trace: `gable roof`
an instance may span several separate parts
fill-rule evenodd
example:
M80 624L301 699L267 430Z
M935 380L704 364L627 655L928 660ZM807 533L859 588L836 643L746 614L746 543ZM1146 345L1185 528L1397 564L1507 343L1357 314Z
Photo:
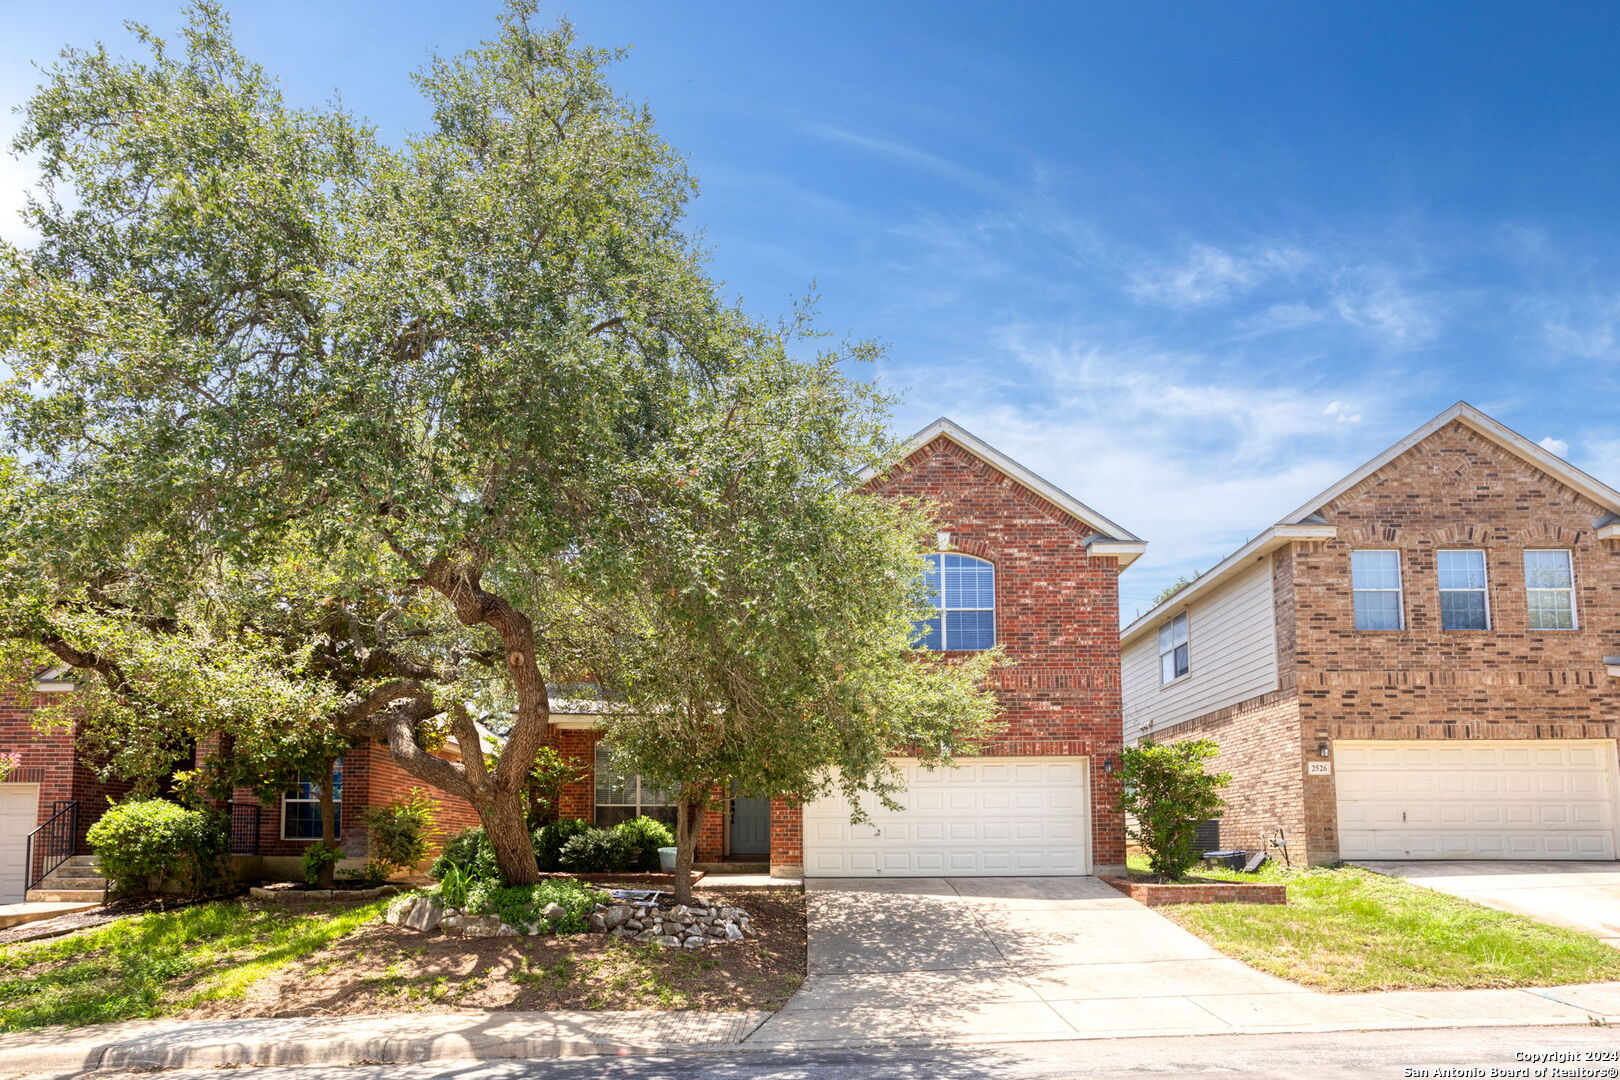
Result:
M1212 569L1129 624L1121 633L1122 646L1140 637L1168 614L1215 590L1253 560L1297 539L1332 539L1337 531L1322 514L1321 509L1450 423L1457 422L1556 479L1604 509L1593 525L1599 536L1620 535L1620 493L1463 401L1459 401L1338 481L1287 514Z
M1605 484L1497 421L1465 401L1459 401L1396 443L1281 519L1281 523L1296 523L1319 510L1425 439L1454 421L1458 422L1578 492L1610 513L1620 513L1620 492Z
M1118 557L1122 569L1145 552L1145 541L971 433L950 419L942 416L903 442L902 456L908 456L940 437L944 437L1040 497L1050 502L1095 531L1085 542L1089 554ZM882 470L867 466L857 476L862 483L876 478Z

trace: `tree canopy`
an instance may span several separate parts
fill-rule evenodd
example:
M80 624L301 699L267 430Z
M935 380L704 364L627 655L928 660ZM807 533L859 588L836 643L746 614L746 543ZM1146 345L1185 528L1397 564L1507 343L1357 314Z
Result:
M986 715L971 686L983 668L917 664L905 654L922 510L889 506L851 489L852 473L886 458L884 401L842 368L871 354L860 344L791 355L786 332L725 302L680 221L694 183L643 107L617 97L604 74L615 54L579 44L568 24L538 29L531 0L513 0L493 40L458 57L433 59L415 78L432 115L427 130L394 147L341 107L289 107L272 78L237 51L220 7L197 3L177 47L136 26L141 59L68 49L26 106L15 149L39 160L42 187L25 214L40 240L28 249L0 246L0 346L11 372L0 392L0 419L17 455L19 500L44 496L12 529L18 552L6 577L13 634L98 674L127 723L141 724L143 691L165 726L213 694L248 731L285 673L289 709L301 684L319 753L361 731L383 736L401 766L480 811L507 881L530 882L537 873L523 821L525 783L549 731L548 681L603 678L648 715L683 708L698 721L666 749L702 762L709 779L802 798L830 765L853 787L884 785L884 745L898 740L939 758L968 747ZM475 747L478 707L507 718L499 755L436 756L445 733ZM626 722L625 749L651 775L677 777Z

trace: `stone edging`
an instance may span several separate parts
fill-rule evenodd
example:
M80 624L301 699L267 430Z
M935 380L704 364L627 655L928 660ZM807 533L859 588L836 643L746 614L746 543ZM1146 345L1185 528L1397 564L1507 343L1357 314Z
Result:
M1207 880L1172 884L1145 882L1124 878L1108 876L1101 879L1132 899L1149 907L1183 903L1225 903L1286 904L1286 887L1281 884L1256 882L1215 882Z

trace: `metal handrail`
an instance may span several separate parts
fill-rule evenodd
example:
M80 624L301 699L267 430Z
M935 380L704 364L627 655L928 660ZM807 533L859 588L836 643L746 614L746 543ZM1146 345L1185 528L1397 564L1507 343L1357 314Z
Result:
M76 854L77 843L79 802L75 800L63 800L53 803L53 815L26 837L25 878L28 882L25 892L36 888L55 870ZM42 867L37 877L33 874L37 857Z

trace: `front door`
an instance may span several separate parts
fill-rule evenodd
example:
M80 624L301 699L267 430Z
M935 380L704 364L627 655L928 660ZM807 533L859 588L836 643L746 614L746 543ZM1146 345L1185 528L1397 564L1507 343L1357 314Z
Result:
M765 798L747 798L737 797L731 801L731 821L730 852L731 856L768 856L770 850L769 811L769 800Z

